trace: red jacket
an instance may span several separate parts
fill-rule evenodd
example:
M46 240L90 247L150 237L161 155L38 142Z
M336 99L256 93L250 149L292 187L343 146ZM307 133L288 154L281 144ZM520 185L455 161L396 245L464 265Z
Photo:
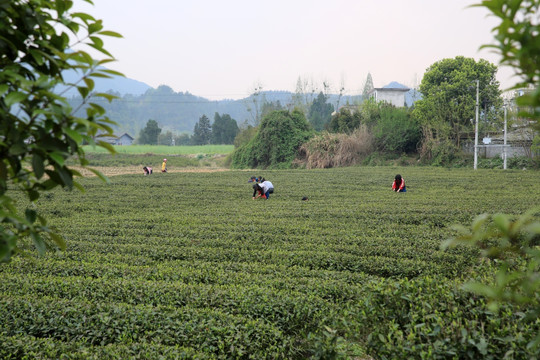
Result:
M401 180L401 185L400 183L399 187L400 192L405 186L405 182L403 178ZM392 188L395 192L397 189L396 180L395 179L392 185Z

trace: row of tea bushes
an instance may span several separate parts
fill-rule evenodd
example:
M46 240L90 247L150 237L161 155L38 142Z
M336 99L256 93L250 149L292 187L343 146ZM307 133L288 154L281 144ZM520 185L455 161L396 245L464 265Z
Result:
M441 282L438 278L425 277L411 280L381 281L365 286L366 296L363 304L359 307L355 304L351 306L354 320L349 323L356 324L349 330L352 335L364 332L366 328L370 329L367 339L368 353L377 354L378 359L410 359L414 358L435 359L537 359L540 354L540 349L532 347L528 344L540 333L540 318L527 323L523 320L524 314L519 308L505 305L496 313L489 310L481 297L475 296L460 289L461 281L449 281Z
M100 264L92 263L76 263L63 260L59 261L50 260L41 267L32 262L22 262L7 275L10 280L0 284L0 289L10 293L18 293L28 291L25 287L37 286L40 279L55 279L59 282L72 279L81 280L98 280L102 282L123 280L144 283L150 285L154 282L159 286L204 285L227 286L227 285L248 286L298 292L308 295L317 295L325 299L334 301L349 299L361 299L361 288L365 282L375 278L363 273L328 271L315 271L305 268L255 264L229 263L212 263L175 261L156 265L137 266L115 263Z
M52 339L62 343L82 342L95 346L104 346L121 343L153 343L171 347L180 346L200 352L215 354L219 358L234 358L248 354L254 358L286 358L295 354L293 341L270 323L260 320L251 320L226 314L212 309L197 309L186 307L149 306L145 305L128 306L124 304L108 304L92 303L79 300L73 301L45 297L31 302L17 297L0 299L0 316L8 320L1 332L4 337L12 337L19 333L38 338Z
M314 246L309 250L290 250L275 248L264 250L256 250L249 247L243 248L235 248L233 244L228 248L216 247L167 247L163 246L151 247L140 245L116 245L92 243L71 243L70 250L76 252L97 254L105 256L111 253L116 253L128 254L135 259L139 257L146 257L156 262L171 261L204 261L229 262L234 261L250 263L272 264L290 267L304 267L314 270L347 271L360 272L379 276L412 277L422 274L439 274L443 276L453 276L465 267L471 264L471 256L463 257L450 254L434 252L422 257L414 253L414 249L410 249L411 254L411 258L402 255L410 250L395 248L395 257L392 253L378 255L383 251L384 245L378 245L375 249L371 247L364 252L356 249L352 250L332 251L331 248L325 251L325 246Z
M152 342L132 342L124 344L110 344L106 346L94 345L89 344L85 341L76 341L62 342L49 338L43 338L20 334L13 336L6 336L0 331L0 343L3 345L0 348L0 357L5 360L20 359L55 359L78 360L101 360L124 359L134 359L138 360L155 359L171 360L188 359L198 360L217 359L217 356L208 352L198 352L191 348L176 346L166 346Z
M239 171L212 173L170 173L157 176L113 176L109 185L85 178L86 193L56 191L46 194L36 206L67 238L68 250L40 257L19 257L0 267L0 358L153 359L191 358L196 359L240 358L244 359L367 358L383 359L412 358L472 359L483 358L538 358L538 349L527 348L527 341L539 330L538 323L526 323L520 317L521 309L507 306L499 313L490 313L483 300L459 289L463 282L472 277L490 278L493 269L478 261L478 251L463 247L442 251L439 245L454 234L452 224L468 224L478 213L498 210L518 215L540 202L536 173L509 171L473 171L424 168L352 168L324 170L297 170L256 172L272 180L277 190L267 201L252 201L251 172ZM396 194L389 189L395 173L401 173L407 181L408 193Z
M74 302L78 301L101 304L123 304L135 306L145 305L154 306L187 307L204 309L209 307L233 315L253 319L272 319L272 323L288 335L308 330L320 322L321 314L327 312L332 305L313 293L304 293L245 285L241 286L234 285L222 286L199 284L195 285L152 281L128 280L123 279L111 280L80 278L66 278L50 277L37 279L30 277L12 276L5 278L8 285L2 286L2 290L14 296L22 296L32 291L36 297L44 297L54 299L66 299Z

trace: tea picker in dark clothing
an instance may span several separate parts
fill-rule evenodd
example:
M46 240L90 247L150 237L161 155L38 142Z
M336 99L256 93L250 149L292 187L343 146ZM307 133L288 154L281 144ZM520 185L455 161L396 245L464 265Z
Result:
M254 182L258 183L262 177L258 176L260 177L253 176L247 181L250 182Z
M264 195L263 190L260 186L259 184L253 184L253 197L252 195L253 200L254 200L259 197L263 197Z

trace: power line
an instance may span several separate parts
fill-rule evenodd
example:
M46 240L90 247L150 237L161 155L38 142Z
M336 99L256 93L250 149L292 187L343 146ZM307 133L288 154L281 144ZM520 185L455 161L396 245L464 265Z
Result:
M147 99L152 97L156 98L173 97L183 96L184 95L172 94L155 94L153 95L147 95L133 96L138 98L135 100L129 100L122 97L117 98L112 100L112 102L135 103L142 103L146 104L151 103L160 103L183 104L210 104L214 103L219 105L219 103L226 103L243 102L250 97L236 100L232 99L210 100L209 99L203 100L187 100L179 99L175 101L156 100L148 101ZM91 101L98 102L110 102L106 98L96 97L91 99ZM73 97L67 100L74 101L81 101L81 99ZM359 95L349 95L345 94L340 97L350 97L361 96ZM290 93L291 100L294 93ZM335 96L339 96L338 94L334 94Z
M184 104L207 104L218 103L222 101L222 100L195 101L158 101L130 100L120 99L113 99L111 103L114 102L135 103L148 104L161 103ZM94 98L89 101L96 102L110 102L106 99L98 98ZM75 99L77 100L72 100L75 101L80 101L80 99Z

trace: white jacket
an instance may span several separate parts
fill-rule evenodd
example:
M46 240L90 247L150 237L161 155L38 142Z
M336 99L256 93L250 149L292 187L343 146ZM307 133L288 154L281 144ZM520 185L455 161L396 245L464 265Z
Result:
M269 181L265 181L259 184L263 189L263 192L266 193L271 189L275 189L274 188L273 184Z

